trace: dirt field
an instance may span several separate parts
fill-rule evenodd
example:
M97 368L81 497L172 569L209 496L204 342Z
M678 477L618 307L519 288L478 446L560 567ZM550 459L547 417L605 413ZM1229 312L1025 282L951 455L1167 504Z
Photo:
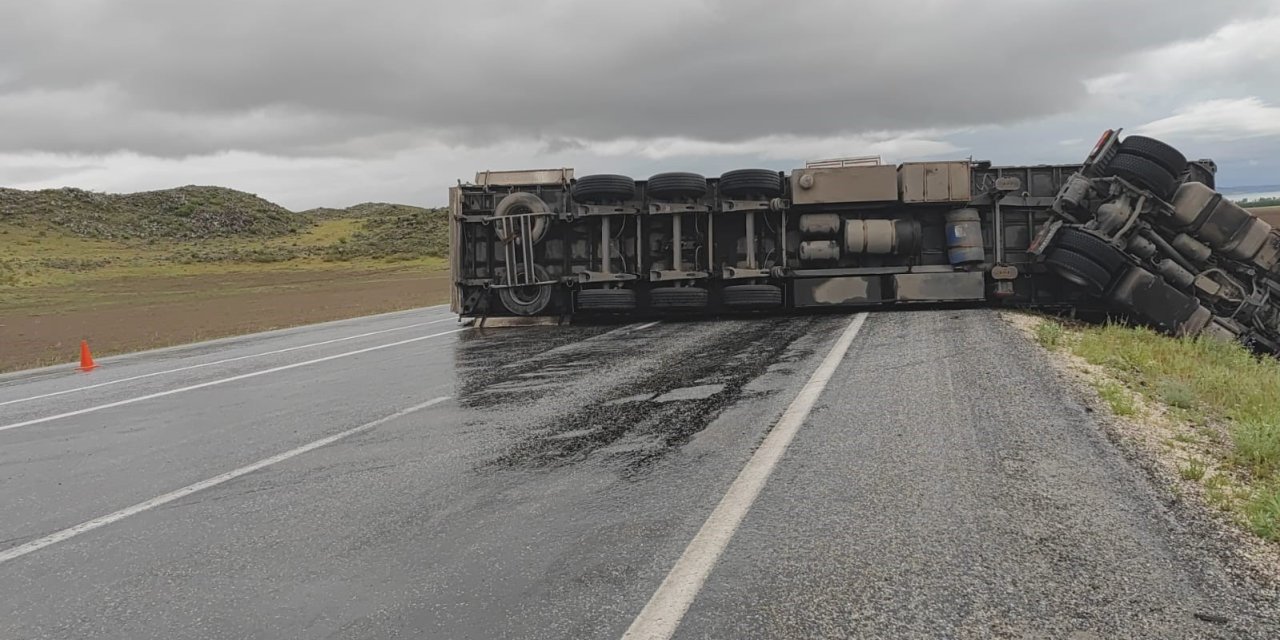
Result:
M9 371L76 360L80 339L88 340L96 357L233 335L448 302L448 275L439 269L405 268L381 268L366 270L270 270L259 272L206 274L160 278L122 278L90 281L76 287L56 286L31 288L0 304L0 371Z
M1250 212L1268 222L1274 227L1280 226L1280 206L1271 206L1267 207L1258 207L1250 209Z

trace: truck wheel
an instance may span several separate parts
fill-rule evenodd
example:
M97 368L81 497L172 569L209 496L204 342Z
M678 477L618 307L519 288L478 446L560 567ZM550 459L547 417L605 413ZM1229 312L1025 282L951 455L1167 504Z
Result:
M636 308L636 298L635 291L631 289L583 289L577 293L577 308L582 311L628 311Z
M1156 196L1166 201L1170 199L1177 186L1177 180L1170 172L1156 162L1143 157L1130 154L1122 151L1115 156L1107 167L1107 172L1122 178L1140 187L1146 188L1153 192Z
M1083 288L1092 295L1101 295L1110 283L1112 279L1111 273L1087 257L1064 248L1057 248L1046 256L1045 263L1066 280Z
M546 213L550 211L548 205L535 194L526 192L513 192L504 197L498 204L494 212L494 216L506 216L530 213ZM550 220L550 216L538 216L533 218L531 225L531 243L539 243L546 234ZM507 234L503 232L501 225L497 225L499 239L504 241L508 240ZM518 232L514 235L518 236Z
M761 284L749 284L727 286L722 291L724 305L733 309L761 309L776 308L782 306L782 288L773 285Z
M610 174L596 174L582 177L576 180L571 188L571 194L573 201L581 203L597 203L623 201L633 199L636 193L636 188L634 180L626 176Z
M733 198L756 197L771 198L781 196L783 187L782 180L778 172L765 169L742 169L727 172L720 176L719 183L719 193Z
M1054 246L1085 256L1100 266L1109 274L1113 274L1123 269L1128 262L1122 252L1100 238L1081 230L1070 228L1063 228L1057 235Z
M707 193L708 187L705 177L696 173L678 172L669 172L655 175L649 178L647 185L647 192L650 197L662 200L671 199L699 198Z
M499 289L499 297L505 307L512 313L523 316L532 316L540 313L548 307L552 296L552 287L547 284L521 287ZM547 281L551 279L545 268L540 265L534 265L533 272L535 279L539 281ZM519 265L516 270L519 278L525 271L524 265ZM499 280L505 280L505 276L501 276Z
M1173 147L1153 138L1137 135L1131 135L1124 138L1119 147L1121 152L1142 157L1152 161L1158 164L1167 171L1175 176L1181 175L1187 169L1187 161L1184 155Z
M651 290L649 294L650 304L654 309L702 309L706 307L708 302L708 293L706 289L697 287L665 287Z

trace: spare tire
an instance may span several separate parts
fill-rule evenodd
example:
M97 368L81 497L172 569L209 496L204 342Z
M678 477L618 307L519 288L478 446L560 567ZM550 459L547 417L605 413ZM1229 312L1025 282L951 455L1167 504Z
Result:
M725 306L734 309L764 309L781 307L783 303L782 288L773 285L763 284L729 285L722 290L722 295Z
M1187 161L1184 155L1175 148L1156 139L1138 135L1131 135L1124 138L1119 147L1121 152L1146 158L1156 163L1175 176L1181 175L1187 169Z
M533 193L523 192L513 192L504 197L497 205L494 212L494 216L506 216L530 213L550 213L550 207L539 197ZM545 235L550 224L550 216L537 216L532 219L531 234L531 242L536 243L541 241ZM497 229L498 237L504 241L510 240L499 223ZM519 224L514 227L518 230L513 235L518 237Z
M656 309L702 309L706 307L708 302L708 293L706 289L697 287L665 287L653 289L649 293L650 305Z
M1106 172L1124 179L1140 187L1148 189L1158 197L1167 201L1173 194L1177 186L1177 179L1169 171L1159 164L1144 157L1122 152L1116 155L1108 165Z
M1047 254L1044 262L1066 280L1081 287L1092 295L1099 296L1105 292L1112 279L1112 274L1092 260L1082 255L1064 248L1057 248Z
M571 194L573 201L581 203L597 203L623 201L633 199L636 193L636 186L633 179L626 176L611 174L596 174L582 177L576 180L571 188Z
M1072 228L1063 228L1058 233L1055 239L1055 246L1087 257L1111 274L1116 273L1124 268L1128 262L1123 253L1118 249L1100 238L1084 231Z
M577 309L583 311L625 311L634 309L636 305L636 298L635 291L631 289L584 289L577 292Z
M783 188L783 184L781 176L778 172L766 169L741 169L727 172L720 177L718 187L720 194L733 198L747 198L754 197L771 198L781 196Z
M535 285L523 287L505 288L499 290L499 297L505 307L512 313L523 316L532 316L540 313L548 307L552 296L552 285ZM535 264L533 268L534 277L538 281L548 281L552 278L543 266ZM525 271L525 265L519 265L516 270L518 279ZM499 279L505 285L505 269L501 269Z
M649 197L661 200L668 199L685 199L698 198L706 194L708 187L705 177L699 174L684 172L668 172L655 175L648 179L647 190Z

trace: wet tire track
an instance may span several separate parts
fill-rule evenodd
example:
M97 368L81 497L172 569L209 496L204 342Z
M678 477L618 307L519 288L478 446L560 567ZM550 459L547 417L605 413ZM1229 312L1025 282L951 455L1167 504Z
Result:
M824 328L841 322L827 316L676 324L634 335L602 336L544 352L508 372L487 372L484 386L467 381L468 394L460 399L464 405L485 410L478 419L509 432L486 469L535 468L578 463L590 457L619 466L623 474L635 473L690 440L726 408L746 398L774 393L767 385L753 386L749 383L769 372L790 372L791 364L811 354L808 345L796 345L799 338L822 333Z

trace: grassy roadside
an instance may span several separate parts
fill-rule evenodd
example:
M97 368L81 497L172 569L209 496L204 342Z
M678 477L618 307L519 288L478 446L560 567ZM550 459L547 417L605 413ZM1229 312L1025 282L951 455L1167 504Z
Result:
M81 339L89 340L98 356L446 302L447 215L444 210L383 203L367 203L343 209L289 210L251 194L218 187L183 187L135 194L103 194L74 189L23 191L0 188L0 372L72 360Z
M1115 416L1127 423L1160 449L1160 459L1176 469L1181 479L1198 487L1207 503L1256 536L1273 543L1280 542L1280 360L1256 357L1237 344L1212 340L1174 339L1146 329L1117 325L1089 326L1036 317L1032 329L1039 344L1082 364L1086 378Z

